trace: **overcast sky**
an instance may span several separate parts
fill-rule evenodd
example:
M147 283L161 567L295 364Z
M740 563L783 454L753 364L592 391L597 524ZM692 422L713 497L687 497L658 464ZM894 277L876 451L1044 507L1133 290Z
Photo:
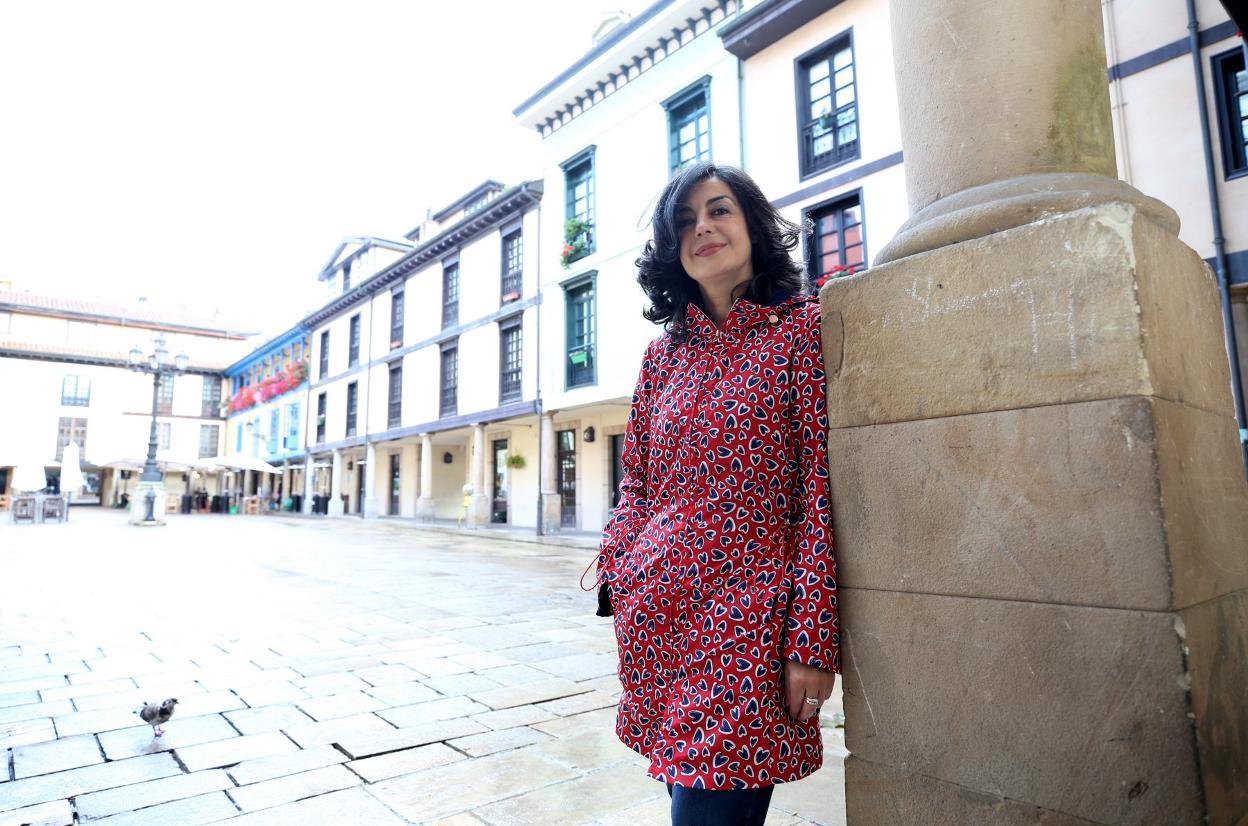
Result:
M646 0L419 2L360 0L336 2L33 2L0 4L0 280L21 289L129 302L143 295L155 304L184 307L271 334L286 328L319 292L315 276L341 237L359 233L401 238L430 207L437 209L490 176L508 184L541 173L539 138L513 122L510 110L590 48L590 31L609 8L638 13Z

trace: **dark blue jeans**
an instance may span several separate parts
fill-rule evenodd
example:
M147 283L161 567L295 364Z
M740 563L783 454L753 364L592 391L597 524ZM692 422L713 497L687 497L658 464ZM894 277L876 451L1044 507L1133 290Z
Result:
M737 790L716 790L698 789L668 784L667 789L672 800L671 813L672 826L760 826L764 824L774 786L770 785L758 788Z

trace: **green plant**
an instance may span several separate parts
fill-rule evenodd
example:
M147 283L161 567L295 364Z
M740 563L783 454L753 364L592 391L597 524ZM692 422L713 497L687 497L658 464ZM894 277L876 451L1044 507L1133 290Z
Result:
M506 461L507 468L522 469L526 466L526 459L520 454L517 453L509 455Z
M565 231L564 236L565 244L561 253L561 264L564 269L568 268L570 263L589 253L589 245L588 234L593 224L583 219L571 218L565 224Z

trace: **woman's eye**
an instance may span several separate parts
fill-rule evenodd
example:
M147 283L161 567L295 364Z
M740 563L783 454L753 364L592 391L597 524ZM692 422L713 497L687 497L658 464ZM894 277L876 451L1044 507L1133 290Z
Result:
M729 211L727 207L716 207L712 212L713 215L721 215L728 214Z

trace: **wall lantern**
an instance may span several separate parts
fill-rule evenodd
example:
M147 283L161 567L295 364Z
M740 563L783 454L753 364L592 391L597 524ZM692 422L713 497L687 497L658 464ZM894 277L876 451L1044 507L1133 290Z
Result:
M448 451L443 454L443 462L446 464L451 464L453 461L453 454Z
M583 439L585 443L593 443L595 440L595 428L591 425L584 430L583 435Z
M347 465L347 470L352 472L354 468L354 464L353 460L348 460Z

